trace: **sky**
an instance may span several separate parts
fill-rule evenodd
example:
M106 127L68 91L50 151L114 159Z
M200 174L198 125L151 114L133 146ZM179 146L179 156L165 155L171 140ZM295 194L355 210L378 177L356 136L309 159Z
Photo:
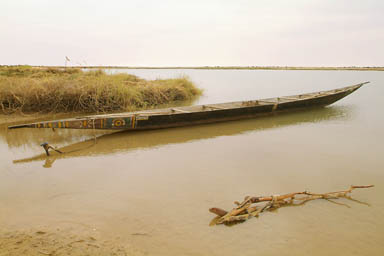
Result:
M136 66L384 66L384 0L230 0L110 0L106 1L90 0L0 0L0 65L65 65L65 55L70 59L69 65Z

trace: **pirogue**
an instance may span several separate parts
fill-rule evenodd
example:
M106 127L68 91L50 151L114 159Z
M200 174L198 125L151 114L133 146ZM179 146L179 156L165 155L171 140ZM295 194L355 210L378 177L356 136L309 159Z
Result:
M337 89L297 95L246 101L233 102L217 104L198 105L192 106L151 110L113 114L92 115L75 118L59 120L39 122L9 126L8 129L23 128L58 128L81 129L133 130L144 130L184 126L218 122L250 118L268 114L300 109L304 109L329 105L341 99L355 91L368 82L362 83Z

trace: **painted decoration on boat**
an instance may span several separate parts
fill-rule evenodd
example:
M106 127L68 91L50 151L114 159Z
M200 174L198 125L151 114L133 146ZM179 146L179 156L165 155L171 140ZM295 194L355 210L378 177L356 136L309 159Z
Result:
M121 118L107 118L104 126L103 124L102 127L103 128L117 129L124 128L135 128L136 124L135 120L135 116L133 114L133 116Z
M126 123L124 119L120 118L118 119L114 119L112 123L112 126L117 127L121 127L126 125Z
M84 120L80 121L80 128L89 128L91 129L95 127L95 121L94 119L90 119L88 120Z

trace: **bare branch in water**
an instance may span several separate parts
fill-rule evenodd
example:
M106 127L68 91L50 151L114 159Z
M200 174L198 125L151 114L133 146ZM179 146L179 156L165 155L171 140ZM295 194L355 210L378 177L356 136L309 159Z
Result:
M258 217L259 214L267 210L275 210L284 206L298 206L315 199L324 199L330 202L348 207L348 205L333 201L333 199L346 198L346 199L370 206L369 204L353 199L349 195L354 189L369 188L374 187L374 185L358 186L351 185L349 189L340 191L331 192L320 194L312 193L308 191L289 193L290 194L266 196L252 197L248 196L241 202L234 202L237 206L230 211L227 211L216 207L208 209L210 212L217 215L211 222L210 225L225 224L229 225L245 221L252 217Z

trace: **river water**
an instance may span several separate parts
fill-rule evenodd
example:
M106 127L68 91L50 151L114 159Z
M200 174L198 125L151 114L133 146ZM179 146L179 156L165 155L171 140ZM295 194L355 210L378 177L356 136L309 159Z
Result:
M149 79L189 76L205 93L194 104L214 103L288 95L336 88L368 81L372 82L330 107L264 117L256 119L153 131L106 134L98 132L99 137L95 145L92 132L85 131L30 129L7 130L5 125L0 126L0 227L16 230L21 227L52 226L68 223L100 231L104 235L130 244L150 255L384 255L384 113L384 72L364 71L271 71L249 70L110 70L110 72L127 72ZM307 190L314 192L326 192L349 188L350 184L359 185L375 184L374 188L354 191L352 197L360 202L343 199L337 200L338 204L323 200L313 201L299 207L285 207L234 226L208 226L214 216L207 210L212 207L231 209L235 200L241 200L247 195L271 195ZM39 144L45 141L62 148L67 154L45 157Z

